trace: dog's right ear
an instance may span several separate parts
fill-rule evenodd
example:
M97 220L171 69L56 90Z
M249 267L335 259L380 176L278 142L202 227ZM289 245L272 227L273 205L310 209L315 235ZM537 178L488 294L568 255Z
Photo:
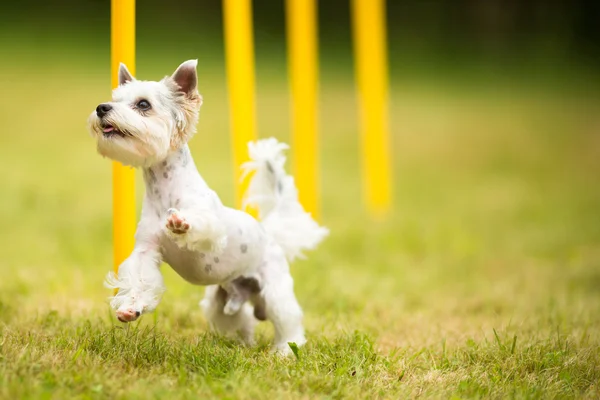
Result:
M118 76L119 86L126 84L126 83L134 81L135 79L132 75L127 68L125 64L121 63L120 63L119 67Z

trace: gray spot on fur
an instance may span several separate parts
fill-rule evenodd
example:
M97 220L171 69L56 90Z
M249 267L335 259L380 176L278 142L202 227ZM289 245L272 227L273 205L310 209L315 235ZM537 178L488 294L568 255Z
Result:
M247 244L242 244L240 247L242 253L246 253L247 252L247 248L248 248Z
M219 261L220 261L218 257L214 257L214 261L215 263L219 263Z
M205 271L209 273L212 271L212 265L210 264L206 264L205 267Z
M176 199L175 202L175 207L179 207L180 201L180 199Z
M189 158L187 152L186 153L183 149L181 150L180 151L180 159L182 162L182 166L185 167L186 167L189 161Z
M153 184L157 182L157 180L155 172L150 168L146 169L148 170L145 170L148 182Z
M167 161L166 160L162 162L164 163L162 163L163 167L166 167L167 165Z
M267 320L266 311L263 305L255 305L254 310L254 317L259 320L261 321L265 321Z
M270 162L267 161L266 164L267 168L270 173L274 173L274 170Z
M253 294L257 294L261 291L261 287L258 280L252 277L238 277L233 282L238 289L246 291Z
M228 295L227 291L220 286L219 285L216 296L218 300L219 300L223 303L225 303Z
M277 183L277 188L279 193L281 194L283 191L283 187L282 182L278 180Z
M205 258L206 254L205 256L205 253L199 253L199 257L201 258Z
M238 231L239 235L243 235L243 232L241 228L238 228Z
M167 172L164 172L163 175L164 178L167 179L169 178L167 177L169 177Z
M235 279L226 287L227 297L226 307L230 308L234 313L238 312L242 305L254 295L258 294L261 290L260 281L255 277L246 277L242 276ZM260 311L261 308L264 309L264 301L261 297L256 300L255 308L259 308L258 319L263 318L265 313Z
M259 293L261 289L260 285L258 280L254 278L240 277L234 281L239 292L246 296L248 298ZM255 300L253 313L255 318L261 321L267 320L266 306L264 298L259 295Z
M175 122L178 118L178 116L175 110L171 109L171 112L173 120L175 120Z
M152 194L154 191L155 176L151 170L152 169L144 169L143 171L144 181L146 185L146 189L147 193Z

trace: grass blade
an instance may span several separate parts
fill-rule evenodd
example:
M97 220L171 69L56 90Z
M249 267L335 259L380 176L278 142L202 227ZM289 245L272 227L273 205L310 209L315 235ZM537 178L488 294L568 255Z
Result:
M288 342L288 345L294 354L297 360L298 359L299 361L299 349L296 343L294 342Z
M517 335L514 335L514 336L511 348L511 354L515 354L514 353L516 346L517 339Z

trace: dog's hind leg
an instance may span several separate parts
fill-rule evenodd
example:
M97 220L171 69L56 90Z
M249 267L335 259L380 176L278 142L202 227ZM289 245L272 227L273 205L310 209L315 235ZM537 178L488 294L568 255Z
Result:
M282 355L289 355L292 353L288 343L293 342L298 346L305 344L306 340L304 334L304 330L302 321L303 315L301 308L294 294L293 280L290 274L286 259L282 257L269 262L274 263L285 263L285 268L281 268L281 266L267 265L266 269L266 273L263 277L263 287L260 295L262 302L257 302L257 307L254 312L264 313L265 318L273 323L275 332L274 344L273 351Z
M231 315L225 314L224 309L228 300L228 294L224 289L217 285L206 286L205 296L200 304L212 330L227 337L235 337L236 335L241 338L243 342L250 345L254 343L254 329L257 322L253 315L253 309L251 305L247 303L243 304L237 313Z

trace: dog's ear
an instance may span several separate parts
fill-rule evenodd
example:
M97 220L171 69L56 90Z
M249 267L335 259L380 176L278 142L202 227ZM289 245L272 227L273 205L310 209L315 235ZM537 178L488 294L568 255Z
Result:
M171 77L178 86L180 91L191 97L193 97L197 92L197 73L196 69L197 65L197 60L188 60L181 64L174 73L173 73Z
M119 67L118 76L119 86L123 85L126 83L134 81L135 79L132 75L127 68L125 64L121 63L120 63Z

